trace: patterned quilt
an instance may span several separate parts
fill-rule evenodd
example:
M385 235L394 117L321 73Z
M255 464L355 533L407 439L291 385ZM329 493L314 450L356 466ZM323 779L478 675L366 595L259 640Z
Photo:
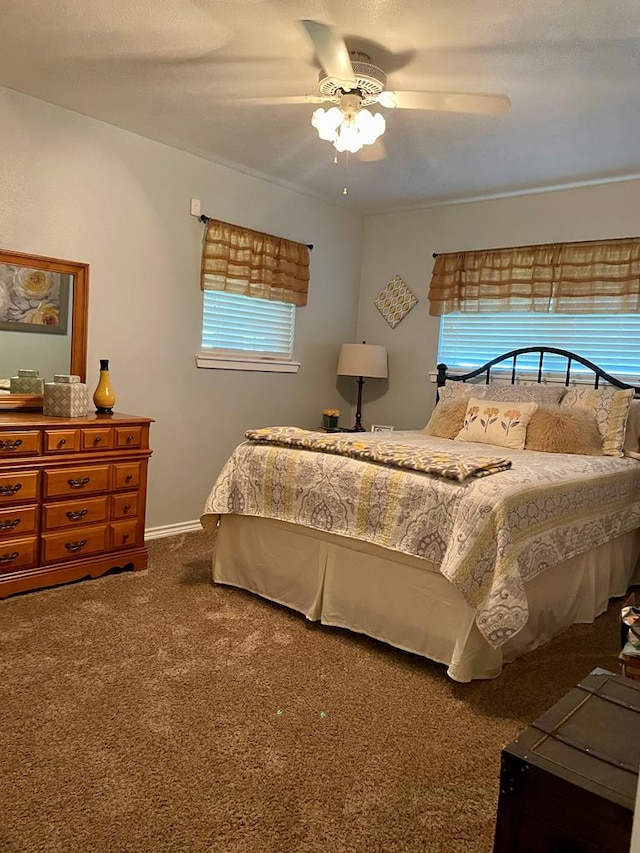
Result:
M640 526L640 462L629 458L595 457L510 450L511 468L478 478L474 476L461 481L334 454L249 441L236 448L222 470L206 502L202 520L228 513L267 517L373 543L381 547L429 560L458 588L475 611L478 628L492 646L498 647L525 626L528 616L526 582L545 569ZM460 452L459 442L431 437L421 432L395 432L396 439L421 451L440 453ZM465 447L472 456L485 454L486 445L465 442ZM388 434L371 434L370 441L389 442Z
M502 457L474 455L459 450L455 452L429 449L394 439L380 439L360 433L351 434L343 433L328 435L295 427L269 427L247 431L244 437L255 442L279 445L335 454L440 476L458 481L471 477L485 476L510 467L512 462Z

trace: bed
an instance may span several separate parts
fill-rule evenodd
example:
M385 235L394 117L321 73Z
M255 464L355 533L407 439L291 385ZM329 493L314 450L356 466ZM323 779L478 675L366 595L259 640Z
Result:
M202 514L203 526L217 528L211 573L214 583L236 586L300 612L310 620L355 631L445 665L449 676L459 682L498 677L505 664L542 645L574 623L591 622L607 608L610 597L622 596L636 579L640 549L640 404L635 386L618 380L579 355L549 346L513 350L466 374L451 376L444 365L438 365L437 404L425 428L388 434L322 434L286 427L247 431L247 439L236 448L213 485Z

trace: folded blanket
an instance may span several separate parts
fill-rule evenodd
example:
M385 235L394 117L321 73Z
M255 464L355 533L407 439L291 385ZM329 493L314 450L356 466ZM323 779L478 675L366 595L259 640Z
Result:
M454 480L459 482L471 477L481 477L511 468L511 461L502 457L471 455L461 452L457 453L423 450L397 440L376 436L368 437L362 433L351 434L343 433L323 434L295 427L285 426L249 430L244 434L247 439L256 443L277 445L345 456L397 468L408 469Z

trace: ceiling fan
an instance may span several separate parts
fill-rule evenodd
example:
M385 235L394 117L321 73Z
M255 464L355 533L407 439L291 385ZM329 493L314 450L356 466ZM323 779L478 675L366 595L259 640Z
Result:
M333 27L318 21L304 19L301 23L314 46L316 55L321 67L318 80L318 94L244 99L244 103L259 104L334 104L328 109L320 108L314 111L311 121L322 139L332 142L338 152L346 151L355 153L379 140L378 149L386 126L382 113L372 113L366 107L376 105L388 109L401 109L473 113L485 115L499 115L510 108L510 100L506 95L445 92L387 90L387 75L383 70L372 63L369 54L357 51L349 51L343 39ZM375 159L385 155L383 150Z

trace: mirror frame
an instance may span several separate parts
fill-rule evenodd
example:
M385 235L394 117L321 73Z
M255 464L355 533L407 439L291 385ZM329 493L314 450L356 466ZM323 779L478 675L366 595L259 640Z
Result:
M7 264L45 270L73 276L73 291L71 305L71 340L70 373L80 376L80 382L86 382L88 308L89 264L5 250L0 250L0 264ZM43 410L43 395L10 395L0 395L0 411Z

